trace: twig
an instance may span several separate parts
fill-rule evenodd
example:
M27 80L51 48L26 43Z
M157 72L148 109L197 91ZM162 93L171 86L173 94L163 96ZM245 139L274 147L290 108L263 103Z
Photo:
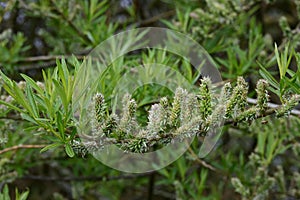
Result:
M273 108L275 109L280 107L281 105L276 104L272 103L269 103L267 104L268 108ZM257 99L249 98L247 98L247 102L251 104L257 104ZM300 111L295 109L294 109L292 110L291 110L290 114L298 116L300 116Z
M0 150L0 154L1 154L11 151L21 149L27 149L38 148L42 148L46 146L44 145L17 145L15 146L9 147L2 150Z
M17 67L16 70L19 70L17 71L22 72L32 70L36 70L45 69L49 68L54 67L56 66L56 62L54 61L48 61L50 62L45 62L41 64L31 65L33 64L29 65L25 65Z
M69 58L73 56L73 55L45 55L41 56L27 57L22 59L19 61L23 63L26 62L32 62L47 61L61 59L65 58ZM74 55L76 58L81 59L82 59L86 56L82 55Z
M143 21L135 23L134 25L139 27L140 26L145 26L153 23L163 18L166 18L171 16L175 14L175 10L171 10L166 12L165 12L152 17L152 18L147 19Z
M67 182L74 181L110 181L124 179L133 179L141 177L146 177L156 172L148 172L150 173L136 174L125 175L115 176L93 176L75 177L51 177L43 176L27 175L20 178L19 179L42 181L63 181Z
M22 121L26 121L18 115L7 115L5 116L0 116L0 121L2 119L9 120Z
M148 193L148 195L147 199L149 200L152 200L153 198L154 189L155 181L155 174L151 174L149 177Z
M201 165L213 171L217 172L217 169L214 167L205 162L206 161L201 160L191 148L189 145L188 150L195 160Z

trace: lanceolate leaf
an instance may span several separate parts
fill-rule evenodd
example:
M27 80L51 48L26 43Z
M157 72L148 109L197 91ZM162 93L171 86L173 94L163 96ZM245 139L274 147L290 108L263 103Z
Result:
M75 154L70 144L66 143L68 144L65 144L65 150L67 154L69 157L73 157Z

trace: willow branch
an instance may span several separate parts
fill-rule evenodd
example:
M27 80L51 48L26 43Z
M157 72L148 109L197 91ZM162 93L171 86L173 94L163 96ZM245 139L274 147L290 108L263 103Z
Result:
M169 17L175 14L176 12L175 10L172 10L165 12L152 17L153 18L150 18L140 22L138 22L135 24L133 25L138 26L145 26L153 23L160 20L160 19Z
M211 170L216 172L217 170L216 168L202 160L201 160L191 148L190 145L188 149L189 152L192 156L197 162L198 163L203 166Z
M41 56L27 57L22 59L19 61L23 63L26 62L33 62L48 61L60 59L69 58L73 56L73 55L45 55ZM85 56L83 55L74 55L74 56L79 59L84 59Z
M134 174L115 176L93 176L75 177L51 177L41 176L29 175L21 177L20 179L42 181L63 181L67 182L74 181L110 181L124 179L133 179L141 177L146 177L156 172L151 172L149 173L138 174Z
M18 145L10 147L9 147L2 150L0 150L0 154L1 154L11 151L22 149L27 149L42 148L46 146L44 145Z
M281 105L276 104L272 103L269 103L267 104L268 108L272 108L275 109L280 107ZM290 114L297 116L300 116L300 110L294 109L292 110L291 110ZM251 104L255 104L256 106L257 102L257 99L249 98L247 98L247 102Z

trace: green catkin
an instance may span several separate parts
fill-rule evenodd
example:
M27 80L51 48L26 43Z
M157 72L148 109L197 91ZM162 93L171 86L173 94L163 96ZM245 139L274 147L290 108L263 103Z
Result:
M286 17L282 16L281 18L280 16L279 23L280 27L285 37L291 38L291 36L292 32L287 19Z
M135 115L137 107L135 100L131 99L131 95L127 94L126 94L123 99L122 102L123 106L122 117L120 121L120 125L119 127L121 131L127 134L133 134L133 132L136 127L134 127L138 124L136 124Z
M293 95L288 99L286 99L282 106L278 109L276 111L276 116L279 117L288 116L291 110L298 104L299 104L300 99L300 95Z
M237 115L238 117L238 112L240 112L244 111L247 104L247 97L248 89L248 85L242 77L238 77L237 81L237 85L233 90L232 94L227 104L225 114L225 118L235 118Z
M230 82L229 82L225 84L224 85L222 88L219 102L222 103L223 103L229 100L230 97L232 93L232 86Z
M160 99L160 103L162 110L162 125L164 130L168 129L167 128L170 115L169 112L169 103L167 98L165 97L164 97Z
M110 115L107 120L105 124L105 128L104 126L103 131L105 135L106 136L108 137L117 129L118 125L117 121L117 116L113 114L114 115Z
M177 88L171 105L166 97L161 98L159 103L151 106L148 117L148 125L143 129L138 129L138 124L135 117L137 107L136 103L129 94L125 95L122 102L123 107L120 121L115 114L107 115L105 101L103 95L98 93L94 97L94 105L96 118L93 122L97 133L103 134L94 141L89 141L87 145L91 149L93 148L98 149L105 144L112 143L118 144L124 151L128 151L140 153L146 152L152 147L156 145L167 144L171 142L173 138L178 137L182 139L188 137L195 135L200 136L206 136L210 130L214 130L223 125L225 119L230 119L236 122L250 122L254 120L259 116L263 115L268 107L269 94L267 93L268 82L264 80L259 80L256 87L257 97L257 103L255 106L247 107L247 99L248 85L242 77L238 77L237 84L233 89L230 83L226 83L223 87L220 95L219 102L216 107L212 108L212 102L211 81L207 78L203 79L199 88L200 92L198 96L193 93L189 93L185 90L181 88ZM299 103L300 95L285 96L282 107L276 108L276 115L279 117L288 115L292 108Z
M256 90L257 94L257 103L256 107L259 114L263 114L267 109L268 107L269 95L267 89L268 85L269 86L268 82L262 79L257 82L257 86Z
M135 99L134 101L133 99L129 101L128 106L128 114L130 118L133 118L135 115L137 107L137 105L135 101Z
M181 98L183 89L181 88L177 88L175 94L174 99L172 103L172 105L170 117L170 121L169 123L171 127L175 127L179 124L179 120L181 109Z
M160 99L160 103L162 107L166 110L168 110L166 109L170 106L169 105L167 97L164 97Z
M98 94L95 94L94 98L95 112L95 116L98 123L103 123L103 122L105 119L105 114L106 106L104 96L100 93L96 93Z
M159 104L154 104L153 106L152 104L150 111L149 110L148 121L147 129L149 132L149 136L150 138L154 138L158 136L158 135L163 129L163 116L164 118L163 107Z
M212 102L211 87L211 80L208 78L206 77L202 79L201 82L199 90L199 100L198 98L199 104L200 114L202 117L202 119L206 119L212 112Z
M256 107L253 107L249 108L250 109L244 111L237 117L236 122L248 122L253 120L256 119L257 113L257 109Z

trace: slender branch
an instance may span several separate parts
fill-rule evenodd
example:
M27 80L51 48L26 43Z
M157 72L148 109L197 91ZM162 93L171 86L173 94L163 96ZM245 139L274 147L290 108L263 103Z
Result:
M47 61L60 59L72 57L74 55L45 55L41 56L28 57L21 59L20 62L32 62ZM75 55L75 57L79 59L82 59L86 56L82 55Z
M48 61L50 62L45 62L41 64L33 65L27 65L19 66L17 69L17 70L22 72L32 70L36 70L45 69L49 68L54 67L56 66L56 62L54 61Z
M270 108L272 109L268 109L267 112L266 110L264 114L261 114L255 117L255 119L251 121L253 121L273 114L276 112L276 108ZM235 126L238 122L237 121L233 119L228 119L230 120L226 120L224 124L224 125L228 125L235 124Z
M115 176L92 176L74 177L51 177L43 176L27 175L20 178L19 179L27 180L46 181L63 181L67 182L74 181L110 181L124 179L133 179L141 177L146 177L156 172L148 172L150 173L134 174L125 175Z
M203 166L213 171L217 172L217 169L204 161L200 159L192 149L189 145L188 152L189 150L189 152L198 163Z
M59 59L68 58L72 57L72 55L46 55L44 56L27 57L19 61L20 64L24 64L31 63L30 65L26 65L20 66L16 69L19 71L20 71L37 70L44 69L57 66L55 60ZM86 54L81 54L83 55L76 55L74 56L78 59L84 59L84 58ZM35 62L45 62L41 64L31 64Z
M9 112L5 115L4 116L0 116L0 121L1 119L10 120L21 121L25 121L19 114L15 114L15 113L11 111ZM1 102L0 104L1 106Z
M9 147L2 150L0 150L0 154L1 154L11 151L21 149L29 149L38 148L42 148L46 146L44 145L17 145L15 146Z
M176 12L175 10L172 10L162 13L159 14L154 16L153 17L140 22L135 23L134 26L145 26L153 23L160 20L160 19L169 17L175 14Z
M275 108L273 109L278 108L282 105L280 105L272 103L269 103L267 104L269 108ZM300 111L296 109L292 109L290 113L293 115L300 116ZM247 102L251 104L257 104L257 99L249 98L247 98Z

